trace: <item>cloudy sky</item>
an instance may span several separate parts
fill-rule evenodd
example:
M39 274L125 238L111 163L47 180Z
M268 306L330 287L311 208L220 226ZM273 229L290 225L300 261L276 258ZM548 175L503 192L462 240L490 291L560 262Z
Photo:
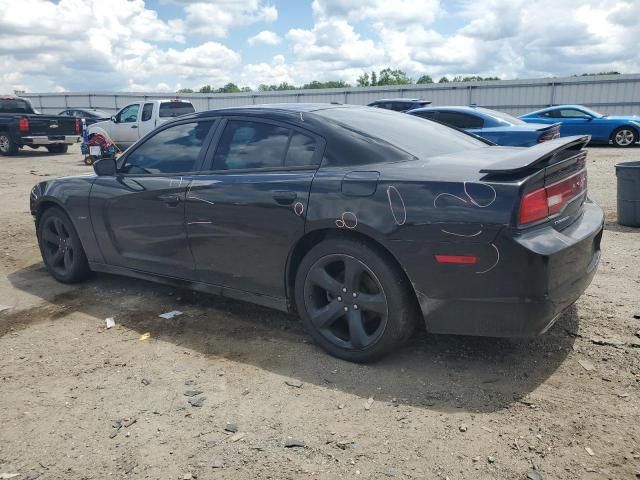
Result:
M389 66L405 70L414 79L425 73L437 79L442 75L475 74L514 78L523 78L614 70L626 73L640 72L640 0L191 0L0 0L0 93L10 93L16 89L34 92L67 91L174 91L182 87L221 86L230 81L255 88L258 84L287 82L299 85L312 80L344 80L353 84L362 72Z

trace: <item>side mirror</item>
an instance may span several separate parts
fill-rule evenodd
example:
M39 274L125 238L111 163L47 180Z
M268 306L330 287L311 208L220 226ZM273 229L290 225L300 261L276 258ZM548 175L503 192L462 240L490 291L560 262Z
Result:
M94 172L99 176L112 176L116 174L117 169L116 160L112 158L104 158L97 161L93 164Z
M116 116L111 116L110 119L113 123L118 123Z

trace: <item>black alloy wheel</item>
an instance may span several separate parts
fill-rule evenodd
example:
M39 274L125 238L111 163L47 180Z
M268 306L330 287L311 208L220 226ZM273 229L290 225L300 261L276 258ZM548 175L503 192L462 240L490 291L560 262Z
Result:
M307 276L304 289L308 316L315 327L328 341L342 348L351 349L365 349L377 341L385 330L388 318L388 305L382 285L376 276L364 263L353 257L342 254L324 256L313 265Z
M410 285L394 263L375 247L359 240L338 238L326 240L312 248L302 261L296 276L295 291L297 309L307 330L320 346L336 357L355 362L367 362L377 359L406 340L413 330L416 314L415 303Z
M86 278L89 272L87 259L77 234L67 215L60 208L54 207L45 211L38 225L38 238L43 259L46 266L54 278L65 283L72 283Z

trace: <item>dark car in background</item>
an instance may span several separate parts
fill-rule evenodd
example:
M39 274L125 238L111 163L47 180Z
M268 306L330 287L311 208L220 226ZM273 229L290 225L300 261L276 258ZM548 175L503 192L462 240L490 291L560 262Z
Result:
M0 97L0 155L16 155L22 147L37 148L43 146L51 153L65 153L70 145L80 141L81 127L80 119L53 115L44 115L35 109L28 99L9 95Z
M493 146L445 125L382 109L330 104L278 104L223 109L186 115L165 123L137 142L118 159L101 159L94 166L96 174L47 180L34 186L29 201L45 266L61 282L80 282L93 270L164 282L298 313L315 341L331 354L352 361L372 361L408 339L420 317L430 332L498 336L528 336L543 333L587 288L598 266L604 212L587 198L585 136L557 139L528 148Z
M637 144L640 139L640 117L636 115L632 116L623 116L605 115L581 105L558 105L528 113L520 117L524 121L531 123L561 123L561 136L584 135L590 135L592 143L611 143L617 147L631 147Z
M446 106L441 107L429 107L412 110L406 113L423 118L434 120L447 125L462 129L470 133L477 135L498 145L526 147L545 141L551 140L560 136L560 124L556 123L549 125L542 123L528 123L503 112L475 106Z
M433 102L421 99L393 98L391 99L382 99L369 103L368 106L401 112L404 112L413 109L424 107L432 103Z
M90 125L97 122L107 120L112 116L107 112L95 109L69 108L57 114L61 116L66 116L84 119L86 125Z

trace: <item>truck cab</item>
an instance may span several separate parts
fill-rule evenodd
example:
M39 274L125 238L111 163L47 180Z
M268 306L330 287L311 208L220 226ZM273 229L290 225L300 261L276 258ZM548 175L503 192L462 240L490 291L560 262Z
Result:
M178 99L166 99L164 100L153 100L132 103L124 107L108 120L92 124L88 128L88 135L101 133L111 139L120 149L124 150L161 124L178 116L196 112L191 102Z

